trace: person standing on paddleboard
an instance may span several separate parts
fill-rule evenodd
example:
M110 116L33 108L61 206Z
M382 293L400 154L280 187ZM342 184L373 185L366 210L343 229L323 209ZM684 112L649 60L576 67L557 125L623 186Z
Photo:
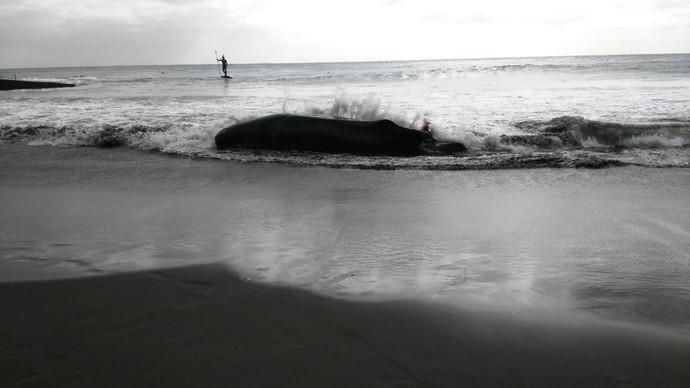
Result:
M222 63L222 70L224 74L225 77L229 77L227 75L227 61L223 54L220 59L215 58Z

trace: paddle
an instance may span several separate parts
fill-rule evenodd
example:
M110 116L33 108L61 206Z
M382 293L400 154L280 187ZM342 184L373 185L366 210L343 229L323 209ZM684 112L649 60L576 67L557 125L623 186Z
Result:
M217 51L214 51L217 65L219 74L219 76L221 76L221 72L220 65L218 62L219 60L217 57Z

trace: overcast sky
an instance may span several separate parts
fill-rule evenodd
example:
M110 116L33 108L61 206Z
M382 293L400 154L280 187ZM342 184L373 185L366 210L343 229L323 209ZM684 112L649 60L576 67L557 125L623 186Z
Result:
M342 61L602 54L690 52L690 0L574 0L565 2L554 0L350 0L344 1L310 0L0 0L0 68L97 65L213 63L214 50L224 53L233 63Z

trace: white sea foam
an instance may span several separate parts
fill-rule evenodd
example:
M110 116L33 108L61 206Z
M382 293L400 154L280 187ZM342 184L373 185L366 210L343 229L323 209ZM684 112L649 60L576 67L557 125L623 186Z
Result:
M669 137L657 135L648 135L644 136L634 136L629 139L624 140L623 144L628 147L633 148L656 148L679 147L684 147L690 145L690 137L680 137L682 136Z

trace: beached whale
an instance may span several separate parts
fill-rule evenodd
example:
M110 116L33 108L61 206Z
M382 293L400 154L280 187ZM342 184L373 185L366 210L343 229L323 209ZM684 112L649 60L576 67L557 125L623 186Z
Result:
M274 114L228 127L220 131L215 137L216 146L220 149L237 147L288 150L304 150L333 153L346 153L368 155L383 155L404 156L459 152L464 151L465 147L458 143L439 143L428 133L401 127L389 120L361 121L334 119L285 114Z

